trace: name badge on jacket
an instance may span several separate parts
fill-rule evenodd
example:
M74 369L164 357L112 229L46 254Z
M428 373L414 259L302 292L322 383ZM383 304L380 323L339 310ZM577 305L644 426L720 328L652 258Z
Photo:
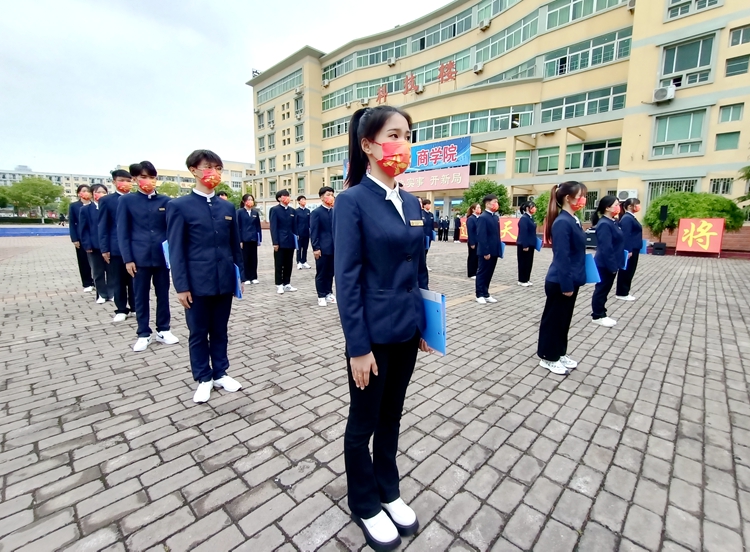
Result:
M162 208L158 208L159 211L165 211L165 209L163 206Z
M424 221L422 220L410 220L410 225L413 226L424 226Z
M230 216L225 216L225 218L224 216L225 220L229 220L230 221L234 219Z

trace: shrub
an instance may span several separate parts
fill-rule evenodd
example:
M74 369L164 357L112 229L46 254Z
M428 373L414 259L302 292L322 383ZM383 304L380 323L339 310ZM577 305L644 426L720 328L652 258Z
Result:
M745 219L745 215L735 202L722 196L706 193L674 192L659 197L652 201L644 217L644 223L654 236L659 236L666 230L671 233L678 228L680 219L691 218L725 218L725 231L735 231L741 228ZM667 221L660 221L660 210L664 204L668 207Z
M502 215L511 213L511 208L507 188L503 185L488 179L483 179L476 182L467 190L463 193L463 202L459 207L462 215L465 215L471 204L478 203L484 208L483 199L487 194L494 194L498 197L499 209L498 214Z

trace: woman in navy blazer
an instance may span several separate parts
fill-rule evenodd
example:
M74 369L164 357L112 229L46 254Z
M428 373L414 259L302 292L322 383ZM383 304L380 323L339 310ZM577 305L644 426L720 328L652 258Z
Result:
M254 284L258 284L257 268L258 264L257 249L262 241L262 233L260 212L254 208L255 200L253 194L245 194L242 198L242 207L236 211L236 219L242 252L245 275L246 280L244 285Z
M477 245L478 241L477 234L477 220L481 213L481 207L479 203L475 203L470 206L466 216L466 222L468 238L467 276L471 279L476 279L478 268Z
M536 224L533 218L534 213L536 213L536 204L530 200L522 204L520 208L522 215L519 220L518 229L518 236L516 244L518 264L518 285L523 286L528 286L532 285L530 278L533 265L534 254L536 247Z
M624 242L624 249L629 251L629 255L627 267L619 271L617 278L616 298L625 301L634 301L635 297L630 294L632 281L638 264L640 250L642 249L643 237L642 226L635 216L640 210L640 201L635 198L630 198L622 203L621 208L620 227L622 230Z
M585 259L586 249L586 237L575 212L585 208L587 187L579 182L570 181L552 187L543 231L552 243L553 259L547 274L545 284L546 301L540 325L537 355L541 358L539 365L556 374L565 375L577 367L577 362L567 356L568 334L579 288L586 283Z
M81 208L79 230L82 246L87 253L89 264L91 268L98 297L96 302L102 304L109 300L113 302L114 292L106 277L106 266L102 253L99 238L99 202L101 198L107 195L107 188L102 184L94 184L91 188L93 201Z
M426 324L420 288L428 289L428 279L424 248L425 238L422 215L417 198L396 185L395 176L407 170L410 160L411 119L408 114L390 105L357 110L350 121L349 168L345 191L338 195L333 213L334 267L341 324L345 336L350 402L344 445L349 507L354 521L361 527L368 544L377 551L393 550L400 545L400 535L412 535L418 528L417 514L400 499L398 468L396 462L400 421L407 387L415 367L418 350L430 351L420 335ZM372 459L367 446L374 433Z
M94 290L94 283L91 270L85 249L81 246L80 229L80 213L83 206L89 204L91 199L91 192L88 185L84 184L77 187L77 195L81 201L73 202L69 205L68 217L70 238L76 249L77 262L84 292L89 292Z
M624 246L623 233L615 219L620 211L619 201L612 195L607 195L600 200L597 209L592 215L591 221L596 230L597 245L595 259L601 282L596 284L592 299L592 318L594 323L606 327L614 327L617 321L607 316L606 301L618 272L624 265Z

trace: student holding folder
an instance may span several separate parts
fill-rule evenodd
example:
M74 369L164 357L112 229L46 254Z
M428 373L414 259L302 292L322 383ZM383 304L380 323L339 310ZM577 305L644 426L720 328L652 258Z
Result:
M630 294L632 282L638 263L640 251L643 245L643 237L642 226L635 216L641 209L640 202L637 198L630 198L621 203L622 213L620 217L620 227L622 231L624 242L624 249L628 251L628 259L626 268L619 270L617 278L616 299L627 301L634 301L635 297Z
M113 284L106 279L106 265L102 255L98 229L99 221L100 200L107 195L107 188L102 184L94 184L91 188L93 201L81 208L80 213L79 231L81 243L88 256L89 264L91 268L98 298L95 303L102 304L114 300Z
M428 276L425 258L425 232L423 217L417 198L396 185L395 177L405 171L410 163L411 117L398 108L383 105L359 110L352 117L349 128L349 169L345 191L338 195L333 213L334 261L339 313L346 344L350 405L344 441L344 451L349 505L353 520L360 526L369 545L377 551L393 551L401 542L400 535L414 535L419 525L415 512L400 498L397 462L399 428L407 387L415 367L418 350L430 351L422 336L426 321L420 289L428 289ZM372 458L368 446L374 433Z
M526 287L533 285L530 279L533 264L534 254L537 243L536 226L533 216L536 212L536 204L532 201L527 201L522 204L520 208L522 215L519 220L518 229L518 236L516 244L518 264L518 285Z
M242 198L242 206L236 211L236 218L243 256L243 260L246 282L245 280L244 285L259 284L257 271L258 263L258 248L262 240L262 236L260 212L254 208L255 202L253 194L245 194Z
M552 187L544 228L544 232L552 244L553 259L546 277L545 284L546 301L540 325L537 354L540 358L540 366L555 374L566 375L577 366L577 362L567 356L568 334L579 288L586 283L585 257L586 253L586 237L575 212L585 208L587 187L579 182L570 181Z
M470 279L476 279L478 267L477 246L477 220L482 212L480 204L476 203L471 205L467 213L466 224L467 226L468 240L467 274Z
M596 211L592 214L591 221L596 230L597 245L595 259L601 282L596 284L592 299L592 318L594 323L606 327L614 327L617 321L607 316L606 301L619 270L625 266L624 257L624 242L622 230L615 219L620 211L619 201L614 195L607 195L600 200Z

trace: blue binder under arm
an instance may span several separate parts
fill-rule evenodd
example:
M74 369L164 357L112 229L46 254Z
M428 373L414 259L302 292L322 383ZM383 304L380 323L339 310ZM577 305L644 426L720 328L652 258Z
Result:
M423 332L422 337L430 348L442 356L445 356L446 352L447 337L446 332L446 300L444 295L434 292L420 289L421 294L425 311L426 326Z
M594 258L592 254L586 254L585 259L586 283L589 284L593 284L600 283L601 279Z

